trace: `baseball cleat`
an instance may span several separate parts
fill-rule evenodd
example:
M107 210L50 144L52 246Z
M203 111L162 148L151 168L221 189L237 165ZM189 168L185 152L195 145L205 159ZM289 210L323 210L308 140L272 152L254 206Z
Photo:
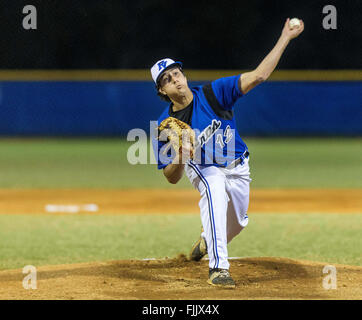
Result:
M210 269L209 272L209 278L207 282L211 285L219 287L228 288L235 288L235 283L233 279L232 279L228 270L226 269L220 269L216 268L214 269Z
M197 241L193 246L191 250L190 256L190 260L195 261L200 261L207 253L207 245L205 240L201 235L200 237Z

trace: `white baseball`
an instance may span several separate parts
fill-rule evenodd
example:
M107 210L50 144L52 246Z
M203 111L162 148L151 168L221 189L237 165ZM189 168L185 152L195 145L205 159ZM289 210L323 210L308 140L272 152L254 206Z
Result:
M300 25L300 20L297 18L292 18L289 22L289 26L292 30L295 26L299 27Z

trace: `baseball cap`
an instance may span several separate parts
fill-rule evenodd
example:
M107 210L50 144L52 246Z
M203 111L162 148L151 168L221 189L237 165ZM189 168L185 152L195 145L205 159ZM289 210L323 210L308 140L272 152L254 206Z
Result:
M154 81L157 85L157 82L159 78L165 70L173 66L174 66L178 65L181 69L182 67L182 63L178 61L175 61L169 58L165 58L156 62L151 69L151 74Z

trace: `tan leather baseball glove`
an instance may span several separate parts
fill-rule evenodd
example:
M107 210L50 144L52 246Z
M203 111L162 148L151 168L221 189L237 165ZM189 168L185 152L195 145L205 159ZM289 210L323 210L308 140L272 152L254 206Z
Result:
M168 117L162 121L158 127L158 134L159 132L158 138L162 134L164 139L167 135L167 141L170 142L176 153L182 154L182 147L188 145L190 146L190 158L193 159L194 153L195 133L190 126L186 123L176 118L172 117Z

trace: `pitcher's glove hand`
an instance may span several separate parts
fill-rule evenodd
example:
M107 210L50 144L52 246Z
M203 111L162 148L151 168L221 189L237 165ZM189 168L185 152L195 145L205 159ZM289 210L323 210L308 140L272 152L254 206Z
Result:
M171 146L180 157L187 160L189 158L193 159L194 155L195 134L191 127L186 123L176 118L172 117L168 117L162 121L158 127L158 139L161 135L164 141L167 136L167 140ZM168 151L168 147L164 152L164 154Z

